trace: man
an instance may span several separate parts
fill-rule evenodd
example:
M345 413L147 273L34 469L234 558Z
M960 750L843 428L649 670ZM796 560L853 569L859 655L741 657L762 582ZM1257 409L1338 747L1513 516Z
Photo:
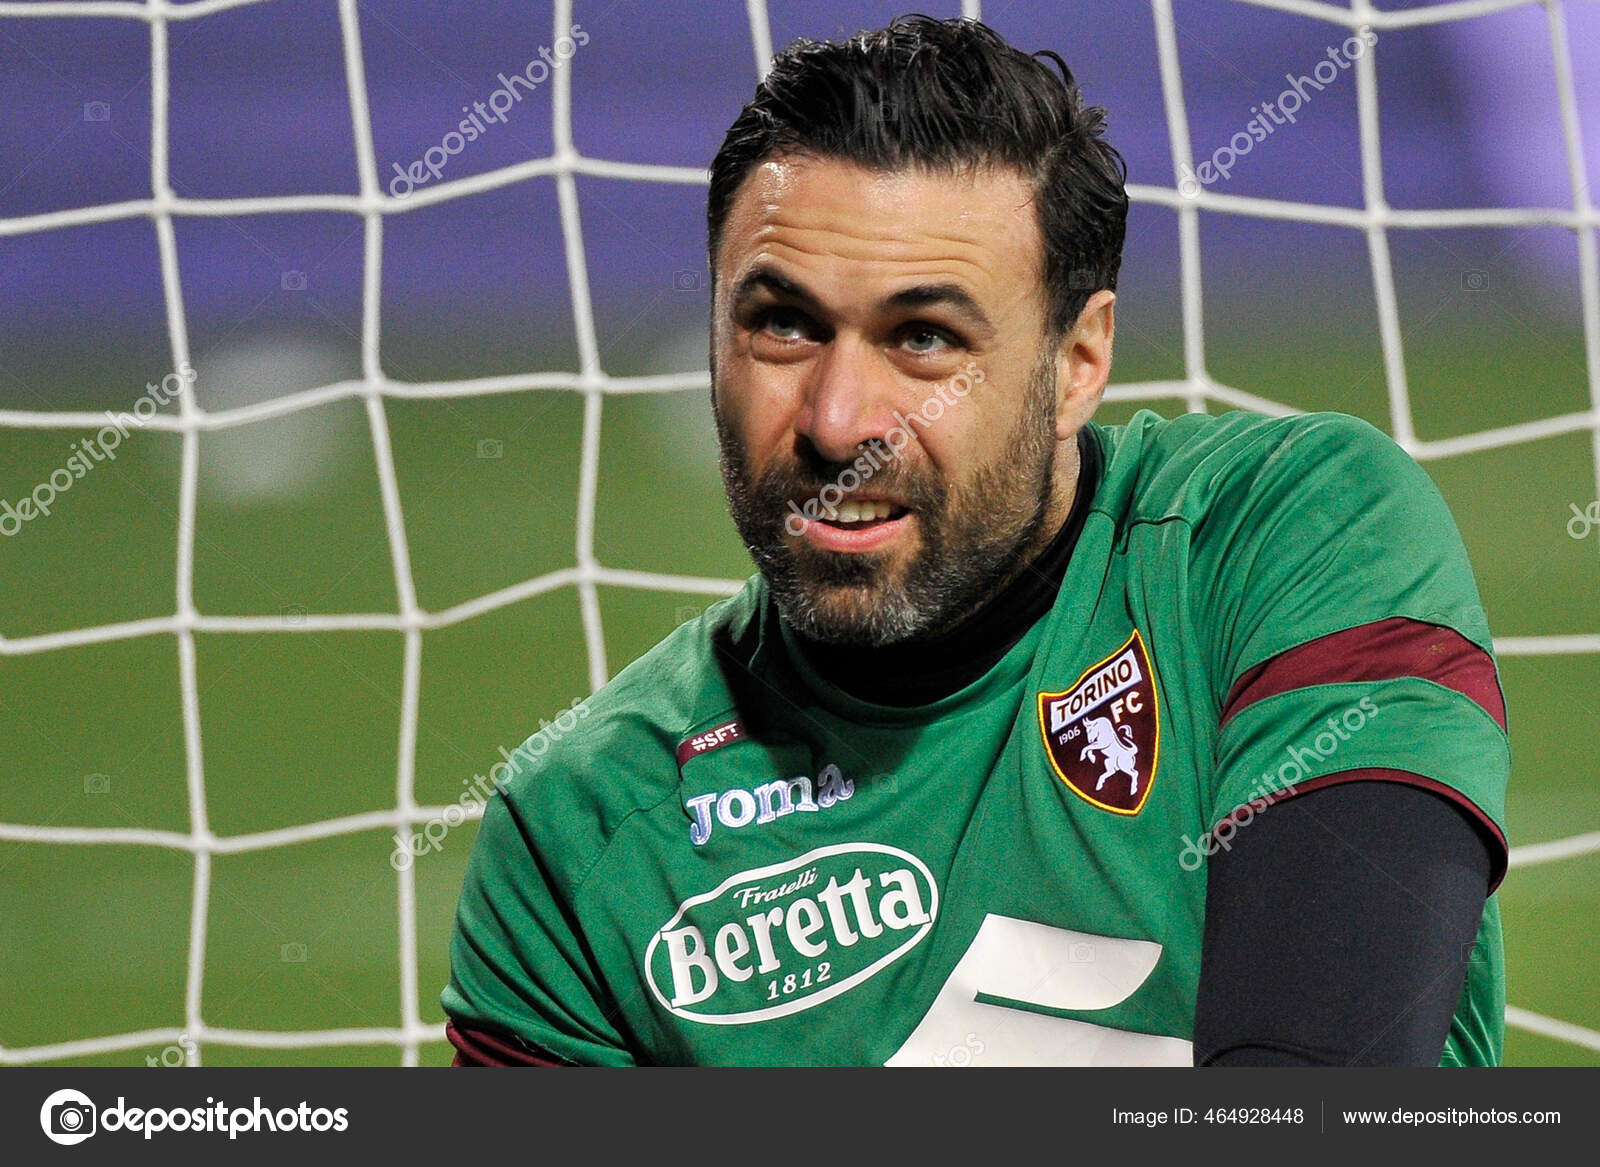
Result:
M488 807L462 893L445 1004L459 1064L1495 1064L1503 1037L1502 957L1493 888L1504 873L1505 715L1484 619L1455 525L1427 477L1381 433L1349 417L1139 416L1122 428L1091 421L1111 368L1116 280L1127 206L1122 164L1068 73L1010 48L980 23L912 18L841 44L798 43L780 55L713 162L709 202L713 398L731 513L760 570L742 592L674 633L589 700L586 725L519 769Z

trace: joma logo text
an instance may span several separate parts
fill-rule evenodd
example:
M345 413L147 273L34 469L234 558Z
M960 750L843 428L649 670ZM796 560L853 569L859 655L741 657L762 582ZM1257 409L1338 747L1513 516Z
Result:
M710 839L715 821L735 830L753 823L764 824L797 812L817 812L849 799L856 789L853 780L845 779L837 765L830 762L818 773L814 787L811 777L801 775L789 780L780 779L751 789L736 788L721 792L713 791L686 799L684 805L691 815L690 837L693 845L702 846Z

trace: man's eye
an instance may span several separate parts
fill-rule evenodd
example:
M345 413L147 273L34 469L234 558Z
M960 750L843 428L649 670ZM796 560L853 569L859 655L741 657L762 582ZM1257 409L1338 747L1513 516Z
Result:
M788 309L774 308L766 313L763 322L763 329L776 338L782 340L803 340L807 334L805 318L799 313Z
M912 327L905 332L902 339L905 347L911 352L919 354L929 354L939 352L950 345L950 338L940 330L929 327Z

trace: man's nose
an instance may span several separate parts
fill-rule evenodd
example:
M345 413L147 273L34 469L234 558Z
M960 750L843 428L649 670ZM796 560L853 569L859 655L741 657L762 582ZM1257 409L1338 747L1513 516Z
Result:
M892 372L869 346L835 337L824 356L813 365L794 427L798 436L807 439L821 457L830 462L847 463L856 457L863 443L882 438L894 424L894 380Z

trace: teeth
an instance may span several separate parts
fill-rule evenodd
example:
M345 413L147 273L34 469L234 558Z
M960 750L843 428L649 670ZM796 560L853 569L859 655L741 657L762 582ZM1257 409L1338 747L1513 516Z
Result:
M885 500L868 500L848 500L839 504L837 508L823 508L822 514L825 519L839 523L863 523L889 519L893 509L892 505Z

